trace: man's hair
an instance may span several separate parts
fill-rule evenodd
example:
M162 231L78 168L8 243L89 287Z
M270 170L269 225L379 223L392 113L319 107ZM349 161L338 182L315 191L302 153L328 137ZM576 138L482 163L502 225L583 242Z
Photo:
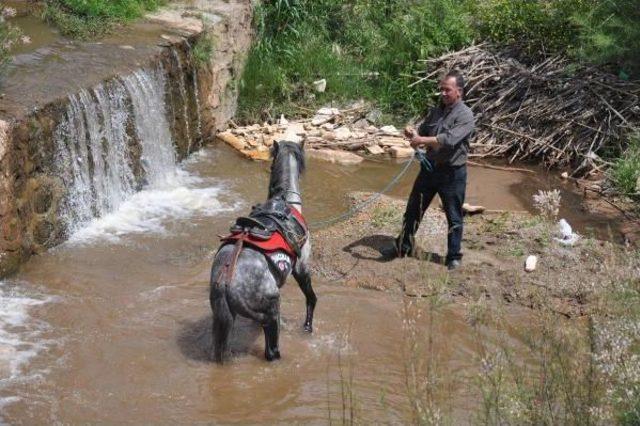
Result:
M456 82L456 84L461 91L462 98L463 96L464 98L465 86L465 82L464 78L460 72L461 71L455 70L450 70L444 75L443 80L446 80L450 78L454 78Z

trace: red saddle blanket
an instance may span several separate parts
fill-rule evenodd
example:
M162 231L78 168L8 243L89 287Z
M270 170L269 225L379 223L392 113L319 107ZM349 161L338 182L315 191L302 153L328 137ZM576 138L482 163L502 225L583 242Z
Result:
M221 241L228 243L235 243L237 240L242 239L244 243L254 247L267 254L277 251L284 251L289 256L290 256L294 263L297 257L293 249L280 232L275 231L268 240L258 239L249 234L240 232L236 232L221 238ZM307 226L302 214L296 209L292 208L292 213L306 228Z

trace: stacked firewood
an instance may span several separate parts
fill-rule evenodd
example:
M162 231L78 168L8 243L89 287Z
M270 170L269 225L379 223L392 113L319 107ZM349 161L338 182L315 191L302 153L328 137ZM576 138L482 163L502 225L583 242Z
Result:
M561 57L551 57L537 65L527 66L501 53L493 53L481 44L433 59L425 60L426 70L419 75L414 85L436 78L447 70L459 69L466 78L466 101L476 115L478 132L472 146L475 157L505 157L512 161L541 159L550 167L570 167L575 175L583 176L603 168L608 163L601 158L607 149L621 150L626 132L640 125L640 82L624 81L613 75L591 68L576 66Z

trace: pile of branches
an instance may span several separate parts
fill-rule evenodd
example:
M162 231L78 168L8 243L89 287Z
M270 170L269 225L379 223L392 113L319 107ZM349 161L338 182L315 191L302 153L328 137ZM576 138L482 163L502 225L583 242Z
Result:
M425 61L427 69L418 75L418 80L413 85L436 78L447 70L458 69L464 74L466 81L466 102L475 112L477 123L477 135L472 145L474 157L506 157L511 161L541 159L548 167L570 167L574 176L584 176L605 168L609 164L602 157L606 151L621 152L627 132L640 124L640 83L620 80L616 76L591 68L570 65L563 57L551 57L536 65L526 66L509 57L508 52L492 53L486 45L477 45Z

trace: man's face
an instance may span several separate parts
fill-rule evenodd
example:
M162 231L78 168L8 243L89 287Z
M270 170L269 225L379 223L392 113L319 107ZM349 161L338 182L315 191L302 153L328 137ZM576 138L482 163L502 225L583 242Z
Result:
M461 99L461 91L458 87L456 83L456 79L453 77L442 79L439 85L441 96L442 101L447 107L454 104Z

